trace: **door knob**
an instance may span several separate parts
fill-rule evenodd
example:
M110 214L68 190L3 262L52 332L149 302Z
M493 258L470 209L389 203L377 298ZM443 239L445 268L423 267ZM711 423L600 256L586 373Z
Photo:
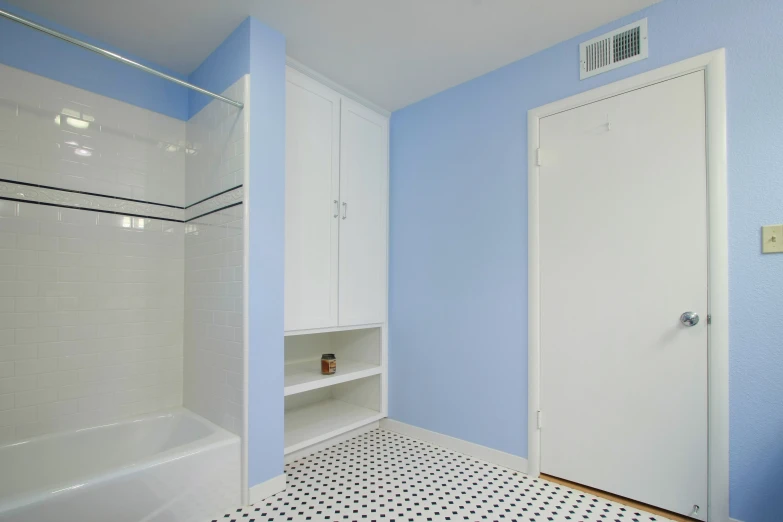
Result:
M696 325L699 321L699 315L694 312L689 311L684 313L680 317L680 322L687 327L691 327Z

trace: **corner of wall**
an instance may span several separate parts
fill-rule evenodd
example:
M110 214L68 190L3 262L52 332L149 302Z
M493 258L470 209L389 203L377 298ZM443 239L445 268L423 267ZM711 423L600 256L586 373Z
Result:
M250 24L251 18L247 18L236 27L228 37L188 76L188 82L214 92L223 92L245 74L249 73L250 59ZM188 93L188 117L192 117L207 105L212 99L191 89Z
M286 475L282 473L264 482L251 487L249 491L248 504L254 504L279 493L285 490L286 484Z

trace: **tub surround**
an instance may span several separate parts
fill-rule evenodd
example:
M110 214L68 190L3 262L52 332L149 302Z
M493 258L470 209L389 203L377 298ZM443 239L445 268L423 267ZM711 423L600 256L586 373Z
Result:
M243 417L243 367L244 363L243 342L243 255L244 205L240 204L188 222L185 235L185 309L184 406L238 435L242 435Z
M87 426L183 404L183 386L193 409L238 435L242 432L243 387L242 278L245 124L244 113L215 100L187 123L5 65L0 67L0 264L0 443ZM225 95L246 99L246 76L225 91ZM184 338L193 346L185 363ZM183 385L183 368L189 369L187 385ZM191 320L185 323L185 296Z
M187 122L185 128L186 143L191 152L185 155L186 181L183 186L188 205L192 205L244 184L245 168L245 144L247 120L245 111L213 99ZM249 76L245 74L220 94L246 104L249 92L248 86Z
M244 417L244 293L244 197L245 165L248 135L246 113L218 101L211 101L186 124L187 142L195 151L186 158L187 179L186 193L190 206L184 211L188 224L185 231L185 312L184 405L200 415L238 435L243 435ZM247 103L249 78L246 74L223 92L224 96Z
M12 67L0 64L0 126L3 132L0 141L0 178L65 189L168 205L183 206L185 202L185 122Z
M4 290L0 302L0 364L4 371L0 384L0 397L5 408L0 413L0 439L6 442L91 425L182 404L182 353L184 224L180 223L10 201L0 201L0 287Z
M59 431L85 427L182 404L184 236L185 125L182 121L5 65L0 67L0 262L0 442L9 442Z
M178 272L164 278L178 285L167 304L175 306L178 333L168 340L177 349L163 385L145 380L140 391L115 390L129 381L122 372L145 372L154 366L141 359L132 369L99 352L82 353L84 341L70 347L79 355L99 356L64 377L63 386L79 386L78 395L61 400L59 390L38 391L40 377L18 379L16 367L29 370L22 357L39 359L39 351L6 350L0 358L0 442L99 424L184 403L242 437L241 490L245 498L251 486L282 488L282 456L273 449L283 444L282 396L267 391L282 388L282 270L283 214L282 199L284 184L284 95L285 39L281 34L248 17L189 77L190 82L216 92L240 90L229 97L246 99L241 113L185 89L150 88L143 73L123 74L124 67L12 23L0 21L9 30L0 40L27 42L21 50L9 44L0 55L0 63L23 79L13 82L0 81L0 184L6 183L13 216L29 207L54 209L51 220L74 219L107 224L113 216L120 228L128 228L121 241L135 244L118 253L106 269L122 270L131 295L117 294L117 285L105 286L98 269L89 274L76 294L17 295L16 270L27 261L26 254L9 253L15 269L8 269L10 300L0 313L17 313L15 299L25 297L48 297L29 302L27 311L36 315L43 303L58 314L70 312L74 297L95 300L96 312L114 311L108 302L125 299L146 310L151 323L159 319L160 301L142 293L163 291L160 277L136 281L136 271L156 268L163 257L140 245L149 231L171 230L176 239L163 247L176 249L172 262ZM50 85L50 106L33 101L29 106L46 109L32 112L46 142L32 143L32 156L13 151L23 141L3 125L8 115L18 122L20 100L40 94L43 83ZM82 249L82 243L93 244L89 231L61 242L81 250L61 250L59 238L46 253L28 255L42 261L78 253L65 268L79 268L95 251ZM99 332L104 351L126 350L113 333L125 331L112 322L84 329L82 333ZM247 362L250 357L279 358L279 376L265 372L264 379L254 379ZM16 345L13 317L0 322L0 349ZM36 391L32 408L17 412L16 393ZM35 371L54 373L59 352ZM249 197L251 177L265 199ZM251 310L259 319L250 325L241 318ZM60 293L73 281L55 279ZM246 247L251 236L248 225L253 225L254 251ZM86 64L90 69L84 77L72 74ZM17 238L10 235L5 245L16 250ZM158 398L156 391L174 391L174 397ZM3 8L26 17L30 14L3 4ZM65 32L69 31L37 17L29 17ZM77 85L115 98L107 98L72 86ZM144 346L152 357L160 346ZM250 279L248 257L256 269ZM46 342L61 342L59 332ZM79 381L90 373L96 382ZM159 160L171 168L156 170ZM35 429L17 429L17 425L34 425ZM247 127L254 120L252 139ZM39 159L52 153L51 162ZM116 100L130 100L136 107ZM122 391L122 401L113 400Z

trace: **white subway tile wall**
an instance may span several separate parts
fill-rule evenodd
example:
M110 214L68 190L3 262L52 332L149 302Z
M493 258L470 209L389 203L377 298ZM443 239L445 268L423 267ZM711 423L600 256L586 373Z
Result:
M8 66L0 65L0 179L10 180L184 207L185 199L185 159L187 154L185 122Z
M243 211L244 205L240 204L187 222L185 232L185 325L184 406L238 435L243 433L243 367L244 363L243 336ZM196 152L187 156L187 202L191 204L244 182L244 141L246 135L244 113L222 102L213 101L187 123L188 142ZM239 189L187 210L188 218L206 211L243 201L243 190ZM247 103L246 75L225 91L223 95Z
M186 202L190 205L223 191L244 184L245 111L219 101L213 101L188 121L186 131L188 150L186 157ZM227 97L240 101L245 100L247 75L237 81L222 94Z
M183 404L235 433L242 434L243 384L243 204L184 223L34 204L40 202L182 219L244 201L242 188L191 208L191 212L151 205L114 202L101 198L28 188L10 182L32 183L65 189L178 206L202 200L244 183L246 123L243 111L214 100L187 123L6 66L0 65L0 181L0 194L31 202L0 201L0 443L90 425ZM246 76L224 92L226 96L246 101Z
M75 428L182 404L184 297L184 224L166 221L0 200L0 441L7 442L61 430Z
M184 370L184 404L188 408L238 435L242 434L243 371L243 205L238 205L203 217L185 224L185 347Z

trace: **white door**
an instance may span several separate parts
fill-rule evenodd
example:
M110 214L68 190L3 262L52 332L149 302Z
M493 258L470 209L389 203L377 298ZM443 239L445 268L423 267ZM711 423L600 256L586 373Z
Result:
M343 99L341 115L341 147L340 186L341 202L339 268L339 325L355 325L384 322L386 317L387 213L388 184L387 179L388 119L348 99Z
M539 128L542 164L540 172L541 398L541 472L686 515L700 506L695 518L706 520L708 483L707 352L708 255L707 186L705 151L705 86L703 72L696 72L541 119ZM692 327L680 322L683 312L696 312L701 320Z
M285 330L296 330L337 326L338 322L339 139L340 117L340 95L292 69L288 69L286 96L286 187L285 216L285 305L284 314Z

